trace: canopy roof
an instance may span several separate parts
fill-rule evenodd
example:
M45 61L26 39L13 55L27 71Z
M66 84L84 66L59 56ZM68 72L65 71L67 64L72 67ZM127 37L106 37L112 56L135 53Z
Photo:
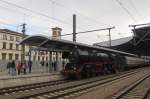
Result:
M114 39L116 40L111 40L111 46L116 46L121 45L125 43L126 43L132 39L134 38L132 37L123 37L125 38ZM95 43L92 45L98 46L109 47L110 46L110 42L109 41L105 41L103 42Z
M56 51L71 51L75 48L86 50L92 51L99 52L99 51L104 52L116 53L124 55L132 56L136 56L136 55L129 53L127 53L125 52L112 49L109 48L99 47L94 46L80 43L76 43L71 41L65 40L58 40L46 37L47 36L37 35L33 35L35 36L31 36L27 37L20 42L20 44L25 44L29 45L34 46L45 48L47 48L47 50Z
M136 35L127 41L123 43L120 43L121 40L117 40L114 42L119 42L115 45L112 44L112 46L108 48L111 48L123 51L132 53L145 56L150 56L150 26L145 26L147 27L136 28L134 32L134 30L132 30L135 34ZM102 46L105 44L101 44L104 42L100 43L95 44L97 45Z

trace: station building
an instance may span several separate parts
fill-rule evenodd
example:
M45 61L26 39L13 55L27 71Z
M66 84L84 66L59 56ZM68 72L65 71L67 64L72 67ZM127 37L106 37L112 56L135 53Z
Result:
M0 29L0 71L4 70L5 68L6 70L7 63L12 60L15 60L16 62L21 61L22 49L22 45L19 45L19 43L23 38L23 34L21 33L6 29ZM49 54L50 52L42 50L35 50L35 49L33 50L34 47L32 46L25 45L25 59L27 62L30 58L32 62L33 60L33 68L37 68L40 67L40 63L41 61L48 62L49 58L50 58ZM52 28L52 38L55 39L60 39L60 37L62 29L57 27L56 28ZM52 61L56 61L56 52L52 52ZM61 58L62 54L60 52L58 55L58 59L61 63L62 60L62 56ZM29 51L31 51L31 55L29 55ZM28 36L27 34L26 36Z

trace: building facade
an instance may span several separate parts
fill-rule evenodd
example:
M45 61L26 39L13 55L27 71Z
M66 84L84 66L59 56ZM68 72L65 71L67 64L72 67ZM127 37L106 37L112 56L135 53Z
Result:
M0 32L0 60L20 60L21 58L21 45L19 45L19 41L23 40L22 39L22 34L20 33L16 33L18 32L11 31L7 29L1 29ZM27 45L26 48L27 50Z
M21 33L20 33L6 29L0 29L0 70L5 69L7 65L8 62L13 60L17 61L15 62L21 61L22 49L22 45L19 45L19 43L22 39L23 34ZM40 66L40 62L42 61L46 62L45 63L49 61L50 56L49 53L51 53L47 51L37 50L31 50L31 55L29 55L29 48L31 48L31 46L25 45L25 59L27 62L30 58L32 62L33 60L33 65L38 66L34 68L36 68ZM52 38L55 39L60 39L61 32L61 28L55 27L57 28L52 28ZM52 61L56 61L56 58L59 62L59 66L62 59L62 54L57 52L51 52L52 53L51 58L52 56ZM57 53L57 57L56 55Z

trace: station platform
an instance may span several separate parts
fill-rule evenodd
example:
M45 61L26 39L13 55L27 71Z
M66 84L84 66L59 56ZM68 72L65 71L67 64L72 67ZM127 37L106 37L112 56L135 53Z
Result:
M61 72L53 72L49 73L45 72L33 72L29 74L30 73L28 73L24 75L24 74L12 76L7 73L7 71L2 71L4 72L0 72L0 88L10 87L14 86L23 85L35 83L45 82L50 81L63 79L63 78L60 73Z

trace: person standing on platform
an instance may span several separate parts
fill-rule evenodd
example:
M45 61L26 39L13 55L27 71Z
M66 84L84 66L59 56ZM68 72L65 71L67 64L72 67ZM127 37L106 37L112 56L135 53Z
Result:
M10 70L11 64L10 60L7 64L8 74L10 74Z
M40 62L40 63L42 67L42 72L44 72L44 66L45 64L43 60Z
M24 61L23 64L22 69L23 67L24 74L26 74L26 69L27 65L26 67L26 61Z
M57 64L55 60L54 62L54 71L57 71L56 64Z
M10 70L10 74L13 76L17 75L16 74L16 67L14 59L11 63Z
M52 71L54 71L54 62L52 60Z
M19 76L22 68L22 65L20 61L19 61L16 67L18 72L18 74Z
M30 60L28 61L29 73L31 73L32 67L32 61Z
M48 60L46 63L46 72L48 72Z
M64 58L62 61L62 67L64 71L65 63Z

